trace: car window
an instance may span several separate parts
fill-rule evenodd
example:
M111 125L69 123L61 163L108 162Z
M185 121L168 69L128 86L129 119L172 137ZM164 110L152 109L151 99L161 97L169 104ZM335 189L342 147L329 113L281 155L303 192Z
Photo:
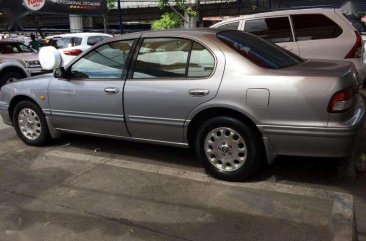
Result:
M232 22L218 26L217 28L220 29L233 29L238 30L239 26L239 21L234 21L236 22Z
M164 38L156 38L152 39L145 39L139 51L134 70L133 78L173 78L185 77L186 73L188 58L188 54L191 48L191 41L186 39Z
M289 53L281 48L251 34L245 33L241 31L225 31L217 33L217 37L226 44L247 59L259 66L270 69L280 69L285 68L296 65L300 63L304 62L304 60L297 56Z
M278 17L276 18L267 18L251 20L246 20L244 30L246 32L252 33L270 42L274 43L293 42L293 37L290 24L288 17Z
M192 49L189 62L188 77L207 77L211 75L214 69L215 64L215 60L212 54L204 47L202 45L195 42L192 47Z
M101 46L93 50L74 64L70 70L71 78L77 79L81 78L96 79L102 78L107 79L120 79L122 76L125 64L131 49L134 41L130 40L131 41L122 41L110 43Z
M362 22L359 18L349 16L344 14L344 15L351 23L355 29L359 32L366 32L366 25L363 23Z
M94 45L104 40L105 39L107 39L102 37L104 36L91 36L89 37L88 37L87 41L87 45L93 46Z
M327 17L321 14L301 14L299 15L292 15L291 17L293 22L296 39L298 41L316 40L336 38L341 35L343 31L337 24Z
M21 43L0 43L0 53L2 54L6 54L23 53L27 53L34 52L32 49Z
M60 38L56 38L57 49L61 49L73 47L81 45L82 41L82 38L74 37L62 37Z

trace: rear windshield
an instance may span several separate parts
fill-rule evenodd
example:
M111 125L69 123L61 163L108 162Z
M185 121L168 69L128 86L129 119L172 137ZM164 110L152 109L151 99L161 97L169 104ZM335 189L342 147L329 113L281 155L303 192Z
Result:
M303 59L283 49L251 34L246 33L239 31L229 30L231 31L224 31L217 33L217 37L229 46L246 58L257 65L269 69L280 69L289 67L297 65L305 61Z
M61 49L73 47L81 45L82 41L82 38L72 37L64 37L60 38L55 38L57 46L57 49Z

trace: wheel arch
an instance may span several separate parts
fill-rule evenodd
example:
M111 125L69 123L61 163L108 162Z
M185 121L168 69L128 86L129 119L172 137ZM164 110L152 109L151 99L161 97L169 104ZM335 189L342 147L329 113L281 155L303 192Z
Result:
M254 121L245 114L239 111L232 108L224 107L211 107L206 109L202 110L194 115L194 116L189 123L186 130L186 138L188 142L191 147L193 146L194 136L198 129L203 123L204 121L214 117L223 116L231 117L239 120L246 124L250 128L255 131L256 134L262 139L262 143L263 147L266 152L267 161L271 164L277 155L274 151L268 139L269 138L264 137L262 133L257 126Z
M246 115L241 112L231 108L225 107L211 107L206 109L199 111L201 112L196 113L189 123L187 129L187 136L188 143L191 143L194 134L203 122L208 119L215 117L222 116L226 116L234 118L239 120L243 122L253 129L260 137L264 136L262 134L256 125L253 120Z
M14 97L13 97L10 102L9 107L9 115L12 122L13 122L13 115L15 107L19 102L24 101L29 101L34 103L35 104L42 110L42 109L39 104L30 97L25 95L18 95Z
M9 72L13 72L18 73L24 78L28 77L28 76L25 70L21 68L18 66L8 66L4 67L4 68L0 70L0 77L6 73Z

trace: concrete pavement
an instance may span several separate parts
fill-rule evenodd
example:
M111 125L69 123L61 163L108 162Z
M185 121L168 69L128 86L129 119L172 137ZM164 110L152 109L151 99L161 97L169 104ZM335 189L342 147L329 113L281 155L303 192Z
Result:
M26 146L17 138L13 129L4 127L0 131L0 241L22 236L34 241L43 240L294 240L352 240L353 214L353 197L337 186L327 187L323 182L337 179L336 161L326 162L320 165L312 160L294 160L290 166L287 159L281 159L274 165L266 169L253 180L246 183L230 183L218 181L207 176L200 164L196 162L191 151L182 149L133 143L98 138L75 136L67 136L51 146L40 148ZM300 164L308 163L316 172L301 173L314 182L296 180L301 178L298 171L305 169L295 167ZM322 176L316 179L314 175Z

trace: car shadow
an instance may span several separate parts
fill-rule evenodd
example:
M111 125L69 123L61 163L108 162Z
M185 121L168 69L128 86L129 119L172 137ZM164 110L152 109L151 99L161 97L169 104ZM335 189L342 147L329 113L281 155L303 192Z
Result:
M130 158L145 159L143 160L153 161L170 164L184 165L184 166L196 168L203 168L200 162L196 160L193 151L187 148L180 148L168 146L151 144L120 140L106 138L87 136L72 134L65 134L62 139L56 142L55 145L60 146L66 146L76 148L78 148L92 152L97 152L102 154L106 154L112 158L121 156Z
M121 156L159 162L162 163L180 165L190 168L203 169L203 165L196 159L192 150L188 149L142 143L95 137L85 136L72 134L68 134L55 144L59 146L66 146L74 148L78 148L92 152L98 152L113 157ZM256 182L263 181L278 182L283 181L304 183L322 185L336 185L342 181L338 174L340 165L343 160L339 159L284 156L279 156L272 165L266 165L253 177L246 182Z
M274 182L284 182L301 183L321 185L329 185L331 186L339 184L344 179L339 174L341 166L344 160L344 159L306 157L284 156L280 156L270 165L265 165L258 174L249 180L252 182L263 181L268 180Z

